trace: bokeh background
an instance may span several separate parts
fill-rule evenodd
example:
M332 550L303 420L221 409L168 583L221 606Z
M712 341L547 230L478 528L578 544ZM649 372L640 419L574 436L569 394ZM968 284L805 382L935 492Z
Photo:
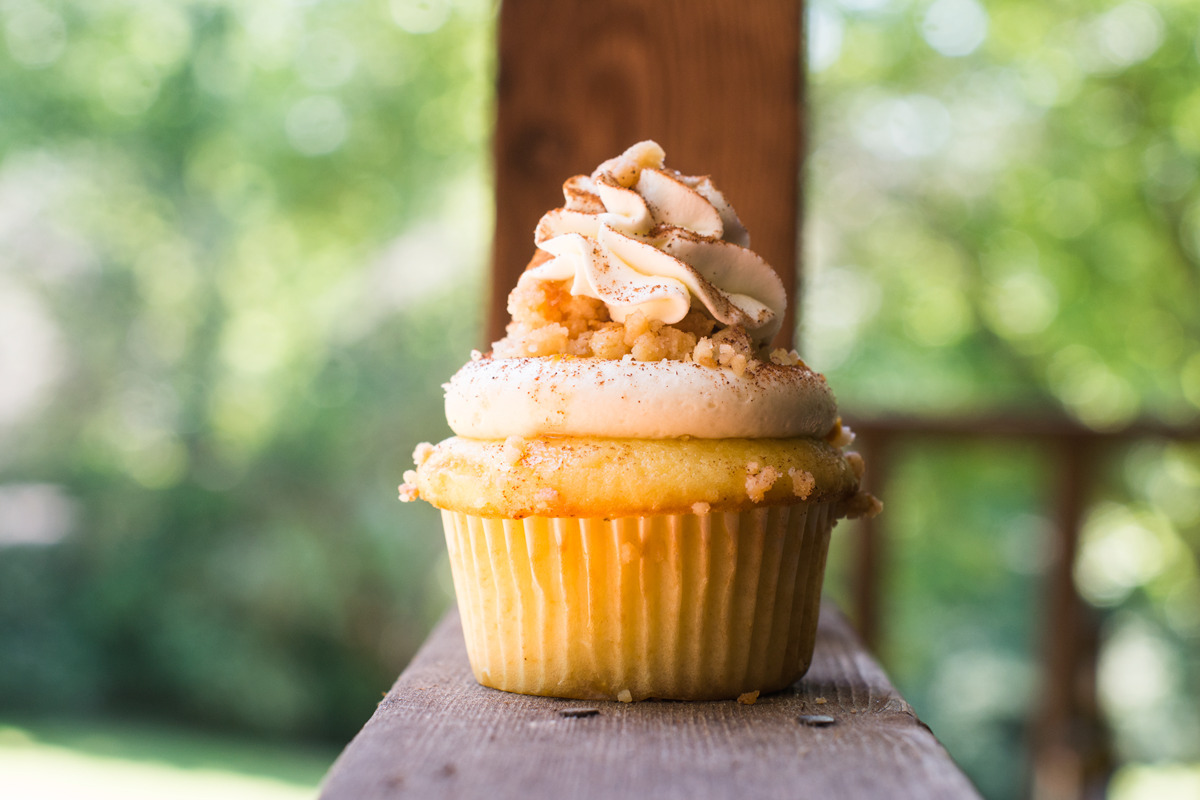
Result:
M482 340L491 203L489 134L493 109L495 5L487 0L177 0L0 0L0 781L27 793L85 780L98 797L109 783L179 796L306 797L453 598L437 519L428 507L397 504L394 490L415 443L444 436L440 385ZM1145 419L1186 426L1200 417L1200 7L1190 0L1095 2L1080 0L808 0L810 132L801 348L855 414L940 416L1001 409L1062 414L1099 431ZM895 454L886 496L888 541L881 657L899 687L989 798L1021 798L1028 775L1028 717L1036 698L1051 465L1027 442L911 442ZM1148 437L1104 450L1086 512L1075 584L1102 623L1098 694L1120 763L1109 793L1117 798L1196 798L1200 783L1200 446ZM847 537L835 537L830 594L848 598Z

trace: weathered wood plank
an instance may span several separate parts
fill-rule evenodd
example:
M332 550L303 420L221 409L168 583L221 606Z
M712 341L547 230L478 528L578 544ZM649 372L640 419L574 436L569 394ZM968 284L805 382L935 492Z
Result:
M685 800L732 797L763 798L978 798L978 794L865 650L840 613L824 609L814 662L809 674L793 688L746 706L733 702L645 702L630 704L561 700L508 694L480 687L471 676L457 614L449 614L335 764L322 790L324 800L419 798L661 798ZM566 716L585 709L588 716Z
M637 141L652 137L665 147L668 166L690 174L711 174L750 231L754 249L776 268L794 300L802 152L801 0L731 3L724 0L607 0L603 2L564 2L560 0L506 0L500 6L497 116L494 136L496 201L489 342L501 337L507 318L504 300L534 251L533 230L542 213L561 204L563 180L585 172ZM793 302L780 337L791 338Z

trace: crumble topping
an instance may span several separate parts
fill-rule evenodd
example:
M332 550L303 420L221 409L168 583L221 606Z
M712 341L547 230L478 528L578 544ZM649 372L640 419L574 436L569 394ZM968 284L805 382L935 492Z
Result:
M840 448L844 448L852 444L856 437L854 433L849 427L844 425L842 419L838 417L829 433L825 437L827 441L835 447Z
M402 502L411 502L420 499L418 487L416 486L417 476L415 470L406 470L403 475L403 482L398 486L399 500Z
M845 458L848 464L851 468L857 479L861 481L865 472L865 464L861 455L856 452L850 452L845 454Z
M723 327L702 308L693 308L678 323L668 324L647 317L638 309L628 315L623 323L613 321L603 301L570 293L569 281L522 280L509 295L508 309L513 318L506 328L506 336L492 345L495 358L533 357L563 355L617 360L629 356L638 361L691 361L707 366L729 367L740 375L754 362L764 360L764 354L757 351L748 332L740 325ZM801 364L798 355L780 349L768 357L776 364Z
M877 498L865 491L860 491L847 502L844 508L845 515L848 519L869 518L876 516L883 510L883 504Z
M770 357L771 362L777 365L784 366L798 366L807 368L807 366L794 349L790 351L781 348L777 348L771 352Z
M551 506L559 501L560 497L558 490L548 487L544 487L537 490L535 497L535 501L539 504L547 506Z
M805 470L790 468L787 473L792 480L794 494L802 500L806 500L811 494L815 487L816 483L814 476L809 472Z
M413 454L413 462L419 467L423 465L434 452L435 447L432 443L426 442L421 442L416 445Z
M518 463L525 454L526 440L519 436L509 436L505 441L502 453L502 457L506 465L510 468Z
M747 495L753 502L758 503L762 501L767 493L772 487L781 474L774 466L761 467L757 462L748 462L747 467L747 475L745 484Z

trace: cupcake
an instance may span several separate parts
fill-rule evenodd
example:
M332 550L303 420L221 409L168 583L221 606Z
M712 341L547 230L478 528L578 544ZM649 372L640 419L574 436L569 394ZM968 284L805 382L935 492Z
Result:
M665 167L663 149L647 140L564 184L565 204L542 217L535 232L536 254L509 297L510 325L488 355L476 352L446 385L446 417L455 437L418 447L400 490L401 500L422 499L441 509L457 600L472 669L480 684L505 691L579 699L733 699L782 689L801 677L811 663L829 535L837 519L877 513L880 503L860 490L863 460L843 449L852 439L823 376L808 368L794 351L769 350L786 308L787 294L775 271L749 248L749 236L732 208L708 177L689 177Z

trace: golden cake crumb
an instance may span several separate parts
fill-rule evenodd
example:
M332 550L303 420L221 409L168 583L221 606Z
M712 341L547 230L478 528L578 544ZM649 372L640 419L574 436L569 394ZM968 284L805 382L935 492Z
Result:
M403 476L404 482L400 484L398 488L399 498L400 502L411 502L420 499L419 492L416 482L416 474L414 470L410 470L405 472Z
M789 351L782 348L777 348L770 353L770 361L776 365L785 366L796 366L807 367L795 349Z
M829 701L824 697L818 697L813 701L818 705L824 705Z
M865 464L861 455L856 452L850 452L845 454L845 458L847 463L851 468L855 476L861 481L865 472Z
M788 474L793 483L793 491L796 496L803 500L808 498L811 494L815 487L816 483L814 476L809 472L805 470L790 468Z
M433 453L435 449L434 445L428 442L421 442L415 446L412 458L415 464L419 467L424 464Z
M635 342L645 334L661 330L663 323L658 320L648 320L640 309L636 309L625 318L623 339L626 346L632 347Z
M757 503L762 501L767 493L782 474L774 467L769 465L764 468L760 468L757 462L750 462L747 466L746 489L747 495L751 501Z
M743 327L731 327L722 330L713 335L712 340L716 350L716 358L719 365L729 367L738 375L743 374L751 360L756 360L752 341Z
M753 691L740 694L737 698L738 703L746 705L751 705L755 704L759 696L760 692L759 690L753 690Z
M510 467L518 463L525 454L526 440L519 436L514 435L507 438L505 441L502 453L502 457L506 465Z
M617 695L617 700L623 703L631 703L633 699L631 691L628 689L622 689Z
M559 491L549 487L544 487L537 490L535 500L539 505L551 506L558 502L560 498Z
M871 518L879 514L882 510L883 506L882 502L867 492L860 491L846 503L843 510L848 519Z
M570 294L570 282L527 278L519 281L509 298L508 307L512 317L504 338L493 344L493 355L498 358L535 357L555 355L570 355L615 360L629 356L638 361L691 361L710 367L727 366L739 375L761 359L748 333L739 325L715 331L720 325L702 308L691 309L683 319L671 325L648 317L636 309L621 322L612 321L607 307L600 300Z
M618 360L629 351L624 342L624 327L614 323L609 323L592 332L586 343L589 350L594 357L609 360Z
M840 448L844 448L852 444L856 437L854 433L849 427L844 425L841 418L838 417L832 429L825 437L828 442L834 446Z

